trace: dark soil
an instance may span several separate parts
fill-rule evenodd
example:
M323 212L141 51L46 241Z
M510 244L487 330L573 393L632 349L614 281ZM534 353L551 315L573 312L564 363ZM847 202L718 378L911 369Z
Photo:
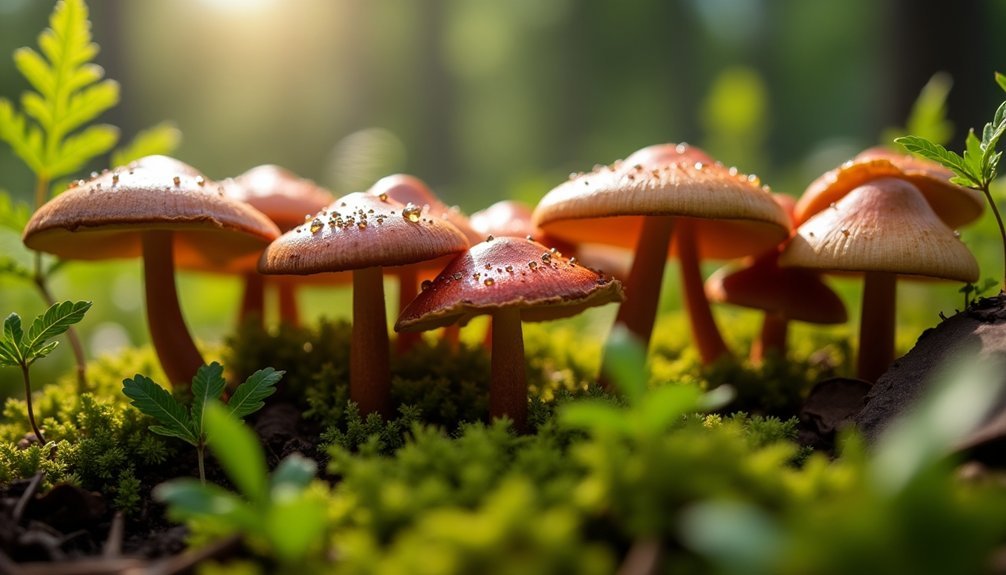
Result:
M948 318L935 327L924 331L913 349L895 362L889 370L879 379L866 396L866 404L854 419L868 441L875 440L883 429L896 417L916 402L953 361L969 355L1001 361L1006 360L1006 293L995 297L980 299L966 310ZM991 463L1004 464L1002 447L1006 439L1006 394L999 400L984 423L959 446L971 450L974 457ZM1002 370L998 384L1006 390L1006 370Z

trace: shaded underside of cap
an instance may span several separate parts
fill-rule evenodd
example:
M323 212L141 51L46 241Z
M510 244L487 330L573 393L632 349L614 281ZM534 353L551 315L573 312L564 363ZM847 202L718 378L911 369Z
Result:
M336 199L330 192L310 180L301 178L284 168L275 165L267 164L252 168L232 180L239 185L233 188L225 186L229 194L251 205L273 220L282 231L286 231L304 222L305 216L316 213Z
M523 321L543 321L575 315L590 307L623 300L621 283L601 276L589 269L573 262L535 241L510 237L503 237L480 243L455 258L419 295L403 312L395 326L397 331L422 331L459 322L464 324L476 315L489 314L504 308L520 308Z
M467 239L455 226L423 210L406 217L404 206L392 200L361 192L356 192L338 199L308 221L284 234L266 249L259 262L259 271L272 274L307 274L377 267L408 265L464 251L469 245Z
M534 211L534 222L548 234L577 243L592 242L634 248L645 216L659 215L694 218L699 253L704 257L727 258L759 253L781 242L789 234L789 219L785 212L757 182L756 178L742 175L717 164L674 163L651 169L622 162L574 177L546 194Z
M978 279L978 266L975 258L950 228L939 219L919 191L905 180L888 178L874 181L854 189L832 206L814 215L800 227L780 257L780 265L839 271L875 271L973 282Z
M975 220L984 212L985 200L980 192L950 183L951 172L931 162L878 149L870 149L858 155L855 159L827 172L812 182L798 201L795 210L795 219L798 226L817 213L825 209L854 189L873 180L888 177L901 178L915 185L938 216L951 228L959 227Z
M781 314L788 319L820 324L844 323L848 318L844 304L835 292L822 281L818 272L800 268L779 268L777 251L756 258L747 260L743 267L729 266L719 269L710 276L705 285L708 298L712 301Z
M139 256L143 232L153 230L173 231L177 263L199 265L220 265L236 257L258 251L279 235L279 230L268 218L253 208L224 196L222 187L207 180L194 169L169 158L153 162L142 160L129 166L106 172L88 181L78 183L40 208L27 224L23 236L25 246L67 259L86 259L91 260ZM172 164L167 159L189 169L164 170Z

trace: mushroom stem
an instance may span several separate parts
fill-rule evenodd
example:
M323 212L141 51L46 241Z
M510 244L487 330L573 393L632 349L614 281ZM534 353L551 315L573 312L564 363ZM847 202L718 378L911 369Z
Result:
M147 231L142 237L146 307L148 326L153 344L162 367L174 389L185 392L189 390L192 378L204 361L189 332L180 309L174 274L172 231Z
M419 286L418 273L416 267L408 265L398 269L397 274L399 282L399 316L413 299L419 294ZM417 345L421 339L421 333L417 332L403 332L397 334L396 349L397 354L402 354L408 351Z
M683 218L678 220L675 238L681 273L681 278L685 303L688 313L693 340L700 354L703 364L710 364L723 356L729 355L729 351L714 320L704 287L699 264L698 254L692 222Z
M443 330L442 338L448 345L449 349L456 352L460 347L460 327L457 323L447 326Z
M527 429L528 405L526 375L520 311L516 308L505 308L492 313L492 344L490 398L490 418L497 418L507 416L512 420L514 428L518 433L525 433Z
M240 325L244 326L250 321L255 321L258 328L262 329L264 325L264 280L263 276L253 271L244 274L244 290L239 315L239 319Z
M299 326L299 314L296 296L296 288L293 283L285 281L280 281L277 286L279 305L279 313L281 322L291 326Z
M896 275L888 272L866 272L865 276L859 339L859 355L857 365L857 376L873 384L888 368L894 359L895 311L896 307Z
M358 405L361 415L376 412L387 418L391 413L389 351L382 272L380 267L372 267L353 271L353 320L350 362L350 398Z
M788 321L783 314L771 312L765 312L760 336L752 343L749 359L753 364L760 364L768 353L776 353L782 358L785 354L788 336Z
M631 269L625 286L626 298L620 307L615 322L622 324L633 334L638 337L644 347L648 347L656 316L664 270L666 263L669 243L674 229L674 218L669 216L650 216L644 218Z

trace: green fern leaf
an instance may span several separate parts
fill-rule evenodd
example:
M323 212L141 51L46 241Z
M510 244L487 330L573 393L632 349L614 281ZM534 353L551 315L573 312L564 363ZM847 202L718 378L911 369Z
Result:
M180 438L194 446L198 444L198 439L192 429L191 421L184 407L173 398L169 392L141 374L137 374L132 378L123 380L123 393L132 400L131 404L143 413L154 418L163 425L151 426L150 430L158 434Z
M31 210L27 204L20 202L14 202L10 196L5 193L0 192L0 228L5 228L16 233L20 234L31 215Z
M114 151L111 158L111 166L122 166L146 156L155 155L171 155L181 142L181 133L171 122L163 122L140 132L125 146Z
M193 404L191 410L191 418L193 430L198 437L203 435L203 417L204 407L208 401L219 399L226 385L223 375L223 368L217 361L210 364L201 366L197 371L192 381Z
M118 139L118 130L111 125L94 126L77 133L73 133L119 102L119 85L111 80L102 80L105 71L90 61L98 54L98 46L92 42L87 7L83 0L59 0L50 18L50 27L42 32L38 39L40 53L30 48L19 48L14 55L15 65L34 90L23 95L20 100L22 111L18 113L8 101L0 99L0 138L10 144L16 153L42 180L47 181L73 173L93 158L112 150Z
M264 406L264 399L272 395L276 390L275 386L285 373L284 371L277 371L270 367L255 372L243 383L238 386L227 405L233 415L239 418L243 418L252 413L256 412Z
M54 304L42 315L35 318L29 328L21 344L22 351L26 357L31 357L43 349L46 341L51 338L63 333L73 325L83 319L85 313L92 306L91 302L83 301L75 302L65 301Z

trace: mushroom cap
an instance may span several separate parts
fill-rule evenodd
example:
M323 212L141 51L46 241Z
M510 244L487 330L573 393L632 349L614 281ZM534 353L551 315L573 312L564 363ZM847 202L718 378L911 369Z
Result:
M474 230L470 224L469 219L457 206L449 207L438 198L423 181L413 176L405 174L394 174L381 179L372 186L368 192L378 196L384 195L404 205L411 203L419 207L428 207L428 212L431 216L445 219L458 228L466 237L470 243L477 243L486 238Z
M469 245L464 235L454 226L442 218L432 216L427 208L407 212L404 206L389 198L362 192L355 192L338 199L306 222L285 233L266 248L259 261L259 272L271 274L307 274L412 264L464 251Z
M971 282L977 281L979 273L977 262L969 250L936 214L916 187L901 178L883 178L855 188L829 208L816 214L799 227L780 257L779 265L827 270L864 272L869 271L887 272Z
M68 190L48 202L36 211L24 230L23 241L28 248L53 254L62 258L94 260L140 256L142 232L153 230L172 230L176 265L195 267L222 266L232 259L259 250L279 235L277 226L264 215L250 206L225 196L223 187L210 181L194 168L177 160L161 156L152 156L72 184Z
M454 259L403 311L395 326L396 331L422 331L459 322L463 325L476 315L491 314L498 309L518 307L524 321L543 321L576 315L587 308L623 300L621 285L565 258L536 241L511 237L500 237L476 245Z
M316 213L336 199L331 193L310 180L301 178L289 171L276 165L267 164L252 168L233 179L238 185L225 186L227 193L237 199L247 202L273 220L283 232L303 223L306 215Z
M666 163L679 162L700 162L706 164L716 163L708 154L699 148L691 146L686 143L662 143L648 146L635 151L622 162L630 166L638 164L644 167L658 167Z
M537 237L539 232L532 223L532 209L527 205L521 202L510 200L506 200L497 202L486 208L472 214L469 219L471 227L483 239L490 235L497 237L519 237L523 238L529 235Z
M951 228L956 228L974 221L984 212L985 200L981 192L950 183L954 173L934 162L914 156L903 154L880 147L866 149L853 159L815 179L808 187L797 203L795 213L797 226L840 199L852 190L872 180L888 177L904 179L916 186L939 217Z
M693 218L699 253L702 257L731 258L763 252L784 240L790 232L789 219L784 211L760 185L756 176L746 176L718 164L691 161L696 149L688 147L682 155L686 160L646 166L640 163L618 162L586 174L576 174L544 196L534 212L534 223L548 234L577 243L601 243L634 249L645 216L659 215Z
M754 258L748 259L742 267L724 266L713 273L705 283L706 294L710 301L731 304L780 314L788 319L819 324L837 324L847 321L846 307L836 293L823 282L818 272L800 268L782 268L778 266L779 251L775 250Z

